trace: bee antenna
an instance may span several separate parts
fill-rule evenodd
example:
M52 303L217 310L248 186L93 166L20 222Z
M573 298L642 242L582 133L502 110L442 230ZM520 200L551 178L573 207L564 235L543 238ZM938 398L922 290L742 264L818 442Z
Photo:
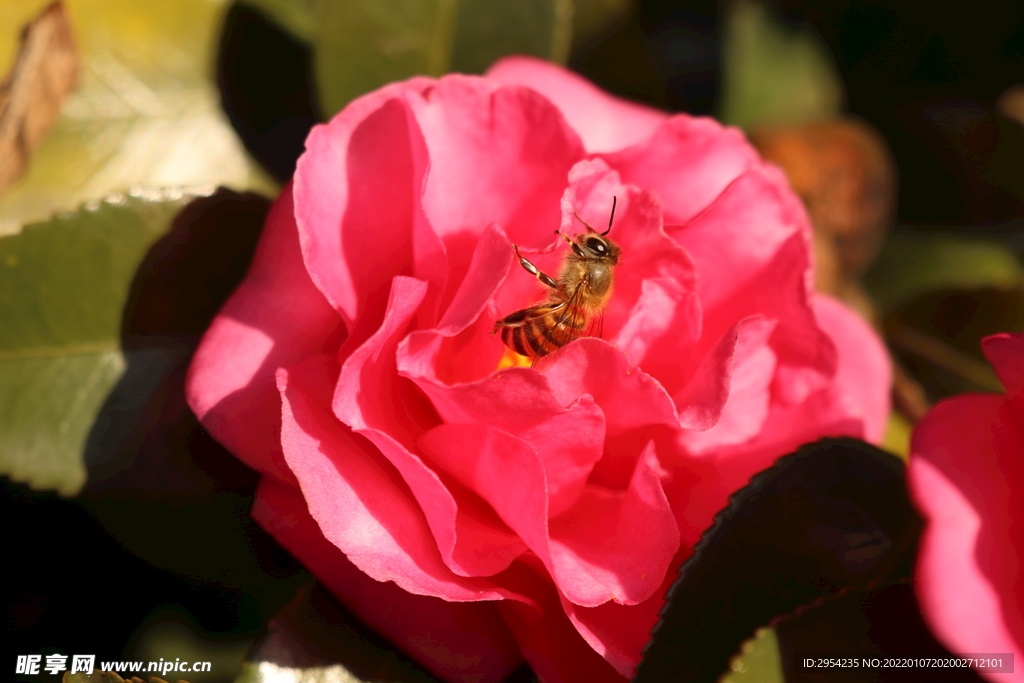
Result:
M596 232L596 230L580 217L578 213L574 209L573 213L576 219L580 221L588 230L590 232Z
M613 195L613 204L609 220L608 229L604 232L599 234L603 235L602 236L606 235L610 232L612 225L614 217L617 201L617 197Z

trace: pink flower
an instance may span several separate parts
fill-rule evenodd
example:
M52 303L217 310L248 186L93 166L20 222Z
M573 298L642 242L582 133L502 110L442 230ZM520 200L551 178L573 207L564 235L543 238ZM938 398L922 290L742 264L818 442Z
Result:
M500 681L525 658L544 681L622 681L632 673L677 568L730 493L798 444L830 434L880 439L887 412L888 364L879 340L859 318L835 301L812 293L808 221L779 170L762 162L740 132L707 119L669 115L613 98L569 72L533 59L511 57L483 77L416 78L367 94L310 135L294 179L273 207L249 275L211 326L193 362L187 387L191 406L214 436L264 476L252 514L354 612L447 681ZM610 236L623 250L600 338L576 339L536 368L524 367L491 331L495 320L544 299L543 286L513 261L513 242L545 272L555 274L566 247L553 231L580 232L572 211L594 226L606 226L614 196L619 204Z
M1024 384L1024 334L1001 334L986 338L981 347L1006 389L1006 396L981 394L960 396L938 403L914 429L907 475L912 496L926 523L919 551L915 580L919 599L926 621L937 638L954 653L1014 653L1015 673L982 674L994 682L1024 681L1024 574L1019 556L1024 549Z

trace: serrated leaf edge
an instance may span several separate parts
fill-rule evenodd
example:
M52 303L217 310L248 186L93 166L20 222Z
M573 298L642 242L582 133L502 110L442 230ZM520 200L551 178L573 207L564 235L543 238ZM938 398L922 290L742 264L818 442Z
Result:
M702 532L689 557L681 564L677 574L666 594L657 622L650 632L650 636L642 651L640 661L634 671L639 671L649 647L658 633L663 623L667 609L671 605L675 589L692 570L701 554L721 527L748 497L751 491L761 486L767 481L781 474L800 460L809 456L811 451L825 443L867 443L851 437L825 437L802 445L794 451L781 456L770 466L758 472L751 477L746 485L731 494L727 504L716 513L710 526ZM863 590L865 586L857 586L854 590ZM898 456L892 455L894 459L899 462ZM880 450L885 450L873 445Z

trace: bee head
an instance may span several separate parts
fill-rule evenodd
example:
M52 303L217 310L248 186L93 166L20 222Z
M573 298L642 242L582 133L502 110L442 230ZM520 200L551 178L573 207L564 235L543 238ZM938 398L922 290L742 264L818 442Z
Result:
M576 235L572 243L572 251L579 257L583 259L608 261L613 264L617 264L620 248L604 235L592 232Z
M609 261L613 265L617 263L620 251L619 247L606 237L611 229L617 203L617 197L613 197L613 202L610 214L608 228L603 232L599 233L589 224L585 221L574 211L575 216L586 228L588 232L576 236L571 243L572 249L576 256L583 259Z

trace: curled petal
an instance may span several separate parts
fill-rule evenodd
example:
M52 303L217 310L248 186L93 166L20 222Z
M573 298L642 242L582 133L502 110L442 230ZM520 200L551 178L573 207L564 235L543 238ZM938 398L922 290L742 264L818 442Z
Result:
M926 621L938 639L954 652L1013 652L1018 662L1024 654L1024 604L1021 600L1020 552L1024 549L1020 533L1024 520L1024 507L1015 488L1024 480L1024 440L1013 408L1000 396L975 395L960 397L940 403L919 423L913 435L907 474L912 496L927 523L922 537L915 577L918 596ZM1024 680L1024 673L1017 669L1015 674L989 674L990 680Z
M265 479L258 489L252 512L254 519L317 576L337 598L363 621L444 680L466 683L499 683L518 667L522 659L517 645L494 602L454 602L408 592L393 583L376 581L356 566L336 547L327 540L307 510L302 494L296 490ZM526 609L535 603L525 597Z
M678 546L678 534L672 514L656 476L643 456L628 490L620 494L588 486L577 503L549 526L545 472L542 460L526 442L502 431L477 425L441 425L424 436L420 443L425 454L468 489L477 492L541 559L559 590L572 603L593 606L611 600L631 604L646 600L661 583L670 560Z
M623 182L656 192L661 199L666 224L682 225L701 212L752 164L758 160L757 154L738 129L724 127L713 119L679 114L669 119L641 143L620 151L598 155L621 174Z
M422 399L411 382L398 374L394 359L397 347L425 295L425 283L409 278L399 277L394 280L384 320L380 328L345 360L338 378L333 401L334 412L340 421L371 441L400 473L425 515L444 560L453 571L463 576L487 576L503 570L525 549L522 541L485 510L475 512L471 502L416 454L416 440L438 421L429 404Z
M771 399L770 387L776 365L775 356L767 342L776 325L775 321L768 320L760 316L751 316L740 321L720 339L705 357L683 389L674 397L680 413L681 426L693 432L682 432L679 437L692 453L712 451L724 445L742 443L760 431L768 412Z
M489 580L459 577L444 563L422 509L400 473L373 443L337 420L329 408L331 381L336 372L327 357L314 357L278 375L284 404L282 438L286 457L297 478L309 510L328 542L341 549L357 567L378 581L393 581L409 592L457 601L490 600L508 597L508 593L495 587ZM446 500L439 496L431 505L438 508ZM454 534L457 529L453 519L449 533ZM432 507L428 512L440 513Z
M531 571L518 589L532 598L537 603L533 606L520 602L505 601L497 605L514 635L525 658L539 679L547 683L572 683L583 680L596 683L626 683L627 679L583 639L564 611L559 596L547 578Z
M378 315L381 302L373 297L397 275L410 272L414 262L414 226L418 224L418 197L426 166L426 156L403 93L427 91L434 83L429 79L415 79L385 87L352 102L327 125L316 126L306 141L307 152L298 160L295 177L296 215L304 260L315 284L351 327L355 321L366 314ZM428 250L435 258L441 249L435 242Z
M487 425L517 435L533 447L542 460L547 480L548 502L552 514L558 514L576 502L595 463L601 458L605 432L604 414L591 397L584 396L565 407L556 398L546 378L532 370L510 369L473 383L447 385L421 373L430 368L430 363L422 358L428 351L414 349L411 337L399 353L399 367L404 374L414 380L431 400L434 407L446 423Z
M879 337L863 318L839 302L824 295L817 294L812 301L815 313L821 327L831 338L837 349L837 372L829 390L835 397L837 410L852 418L860 418L864 425L864 439L879 444L885 433L891 405L890 396L892 370L888 353Z
M544 373L557 399L564 405L570 404L582 395L590 395L605 414L608 434L614 435L643 427L659 425L677 426L678 418L674 404L659 382L642 371L631 369L625 355L606 342L593 338L581 338L560 350Z
M495 82L455 74L442 79L428 91L406 90L408 105L423 139L430 166L421 194L425 216L446 244L450 273L462 273L467 268L475 241L486 226L495 222L519 245L547 241L558 222L557 203L571 166L584 155L580 140L549 101L529 89L513 86L499 87Z
M487 77L500 83L522 85L537 91L557 106L573 129L580 135L589 153L615 151L641 142L650 136L670 116L665 112L610 95L574 73L549 62L526 56L511 56L498 61L486 73Z
M298 362L303 358L337 346L346 337L343 322L310 280L302 260L294 217L292 187L288 184L271 209L250 270L207 331L193 359L186 383L187 402L208 431L246 464L281 481L295 481L283 460L280 445L280 401L274 378L277 368Z
M588 486L577 505L551 522L551 537L558 587L567 600L577 605L592 607L611 601L625 605L634 605L648 600L661 584L679 545L678 528L659 479L652 466L654 444L649 442L637 463L628 488L624 491L611 491L595 485Z
M992 365L1005 388L1008 396L1015 397L1024 391L1024 335L1016 334L1002 333L985 338L982 343L982 348L986 357Z
M751 283L760 280L770 268L778 253L791 238L799 235L805 243L804 253L809 254L810 225L799 201L792 193L782 172L770 165L750 162L696 217L683 222L674 222L667 216L670 200L664 199L669 232L699 264L700 283L698 288L704 305L711 310L735 298L735 293L749 288ZM798 274L806 277L810 269L809 257L795 266Z
M701 334L702 310L700 299L695 292L684 289L677 280L669 278L648 278L642 280L639 295L626 321L612 341L613 345L623 350L633 368L643 366L644 370L661 381L668 391L680 385L693 361L692 357ZM689 426L686 418L681 414L682 425Z
M671 573L665 577L659 590L645 601L636 605L624 606L612 601L596 607L582 607L562 600L563 607L571 622L586 642L618 671L623 676L632 677L664 604L664 595L676 576ZM681 560L671 563L676 567Z

